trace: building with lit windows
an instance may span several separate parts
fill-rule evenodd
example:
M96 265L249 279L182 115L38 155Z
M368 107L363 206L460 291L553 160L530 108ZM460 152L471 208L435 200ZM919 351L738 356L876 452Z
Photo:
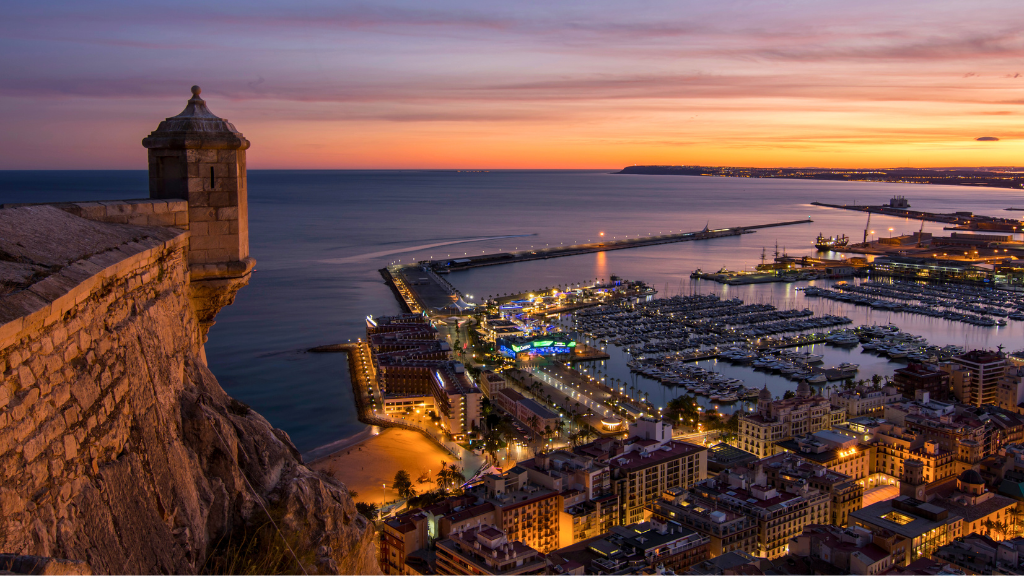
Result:
M436 329L432 327L424 316L416 314L403 314L395 316L367 319L367 340L378 386L382 396L381 405L386 415L401 417L414 416L419 410L425 415L431 413L438 418L441 428L456 437L460 437L480 425L482 392L467 375L463 365L450 359L451 351L447 343L439 339Z
M859 440L833 431L819 431L812 434L791 440L779 442L778 446L788 453L794 454L804 459L849 477L863 486L864 480L871 474L872 450L870 445Z
M829 509L829 525L846 526L850 512L861 508L863 504L864 486L849 475L838 472L820 464L804 458L802 454L783 453L763 459L757 463L764 471L769 486L796 493L804 485L828 495L831 501Z
M527 545L517 541L509 541L504 531L494 526L482 525L452 534L447 539L436 542L436 562L437 574L457 575L468 574L514 575L519 574L544 574L547 563L543 554Z
M734 551L752 553L757 550L757 523L750 517L730 511L705 507L686 501L690 493L685 489L678 487L666 490L661 497L648 506L652 518L664 522L677 522L684 527L691 529L707 538L709 542L709 553L712 558Z
M950 360L950 364L959 366L958 372L962 374L959 378L954 378L954 394L959 402L970 405L979 406L986 404L998 404L998 383L1006 372L1007 364L1005 357L1001 354L984 350L973 350L962 355L954 357Z
M850 525L873 531L890 531L910 541L910 553L904 558L894 558L894 566L904 566L920 558L927 558L936 549L963 535L963 518L941 507L906 496L900 496L891 500L885 500L855 511L850 514Z
M846 420L845 408L833 407L829 400L819 396L812 396L809 385L803 380L799 385L795 397L783 400L772 400L771 394L766 387L760 391L756 413L739 416L738 447L761 458L773 455L779 452L778 442L809 434L821 430L830 430L833 425L840 424Z
M672 440L672 428L668 423L642 418L630 430L631 437L626 440L602 438L574 449L575 453L591 457L598 462L608 464L611 476L612 491L619 497L619 526L643 521L645 508L669 488L691 486L707 477L707 448L699 445Z
M533 337L511 337L497 338L496 347L500 354L511 359L524 360L535 356L558 357L567 358L571 356L577 345L574 340L563 334L553 334L553 335Z
M722 510L749 517L757 524L757 547L754 555L762 558L775 559L788 553L788 539L799 534L807 524L831 524L831 496L804 483L794 484L795 492L770 486L763 462L759 462L750 469L737 469L721 473L717 476L699 483L691 489L687 500L690 504L713 510Z
M848 418L876 415L881 415L884 405L902 399L902 396L895 387L887 386L881 389L873 389L865 386L861 386L851 391L837 391L832 393L829 399L832 407L844 409Z

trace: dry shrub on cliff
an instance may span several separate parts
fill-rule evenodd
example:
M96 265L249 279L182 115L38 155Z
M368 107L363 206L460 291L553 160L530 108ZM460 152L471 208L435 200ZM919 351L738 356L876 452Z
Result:
M201 574L235 574L244 575L267 574L301 574L305 571L297 563L293 551L299 546L298 538L293 537L287 542L272 522L268 521L260 526L234 530L222 538L211 551ZM316 562L315 554L309 553L303 554L299 552L298 560L305 566L314 566Z

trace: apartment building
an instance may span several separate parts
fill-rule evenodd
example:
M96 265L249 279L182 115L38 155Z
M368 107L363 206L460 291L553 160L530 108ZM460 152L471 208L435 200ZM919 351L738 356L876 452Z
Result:
M803 485L830 496L829 523L838 526L846 526L850 512L863 506L864 486L851 477L805 458L802 454L785 453L763 459L757 463L764 471L769 486L791 492L798 492Z
M648 506L652 519L667 523L675 522L702 535L709 540L708 549L712 558L734 551L741 551L749 554L757 551L757 524L751 517L726 510L718 510L701 506L687 501L689 493L686 489L675 487L667 490L656 500Z
M757 523L757 556L771 559L780 557L787 553L789 539L800 533L807 524L829 524L831 520L831 495L804 484L792 492L770 486L763 464L759 462L754 468L724 472L715 477L699 483L691 489L688 500L691 504L714 510L723 510L750 517Z
M836 472L846 475L863 486L866 478L871 474L872 450L870 445L858 439L832 431L819 431L812 434L790 440L779 442L778 446L788 453L794 454Z
M438 417L442 428L458 439L480 425L482 392L467 375L463 365L450 359L451 351L447 343L439 339L437 332L424 316L413 314L403 314L376 319L367 318L367 340L378 386L382 395L382 407L386 415L404 417L432 413Z
M996 404L998 400L998 382L1006 372L1007 362L1003 354L982 350L973 350L962 355L951 358L948 370L953 377L953 390L956 398L960 403L976 406L980 406L984 404Z
M626 441L603 438L577 448L574 452L592 457L608 465L611 475L612 491L619 497L619 526L643 521L644 509L669 487L689 487L707 477L707 447L671 440L671 426L667 423L641 418L631 429L632 436Z
M801 534L791 538L789 546L790 555L817 558L827 562L846 574L874 575L884 573L894 566L894 558L904 558L909 551L909 543L908 539L888 531L881 531L877 534L862 527L842 528L830 525L808 525Z
M545 556L536 549L517 541L510 541L502 530L493 526L482 526L451 534L447 539L436 542L436 573L450 575L475 574L508 575L545 573L546 563Z

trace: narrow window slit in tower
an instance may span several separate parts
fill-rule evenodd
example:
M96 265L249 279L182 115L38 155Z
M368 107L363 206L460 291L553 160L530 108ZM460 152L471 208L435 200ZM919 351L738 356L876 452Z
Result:
M212 166L210 169L210 187L212 190L215 186L215 180L214 169Z

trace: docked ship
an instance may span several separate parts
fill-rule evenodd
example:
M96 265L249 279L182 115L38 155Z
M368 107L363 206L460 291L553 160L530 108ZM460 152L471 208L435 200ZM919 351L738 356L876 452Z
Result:
M815 246L818 250L827 251L835 250L843 248L847 246L849 242L849 238L845 235L834 237L826 237L819 233L819 235L816 239Z

